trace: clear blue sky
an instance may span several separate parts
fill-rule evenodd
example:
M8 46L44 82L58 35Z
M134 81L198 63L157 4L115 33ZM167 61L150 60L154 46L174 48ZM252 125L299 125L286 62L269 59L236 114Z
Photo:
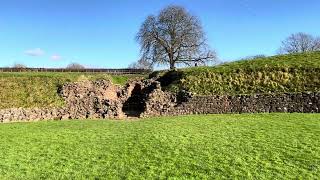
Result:
M0 9L0 66L10 66L16 63L22 63L32 67L63 67L72 62L77 62L92 67L121 68L137 60L139 56L139 47L135 40L135 35L147 15L154 14L167 5L173 4L185 6L189 10L200 18L207 34L209 45L216 50L221 60L231 60L246 56L261 54L271 55L275 53L282 40L291 33L303 31L320 37L320 0L314 0L9 0L1 2Z

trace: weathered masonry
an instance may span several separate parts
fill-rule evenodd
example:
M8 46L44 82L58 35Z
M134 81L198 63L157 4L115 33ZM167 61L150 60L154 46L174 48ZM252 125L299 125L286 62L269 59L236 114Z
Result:
M187 92L181 92L177 94L161 90L160 81L152 80L134 81L129 83L124 87L114 85L109 81L102 80L100 81L88 81L65 84L62 88L59 94L65 99L65 106L61 108L38 108L28 109L20 108L4 109L0 110L0 122L34 121L41 120L85 119L121 119L131 117L145 117L169 115L206 114L239 113L260 113L281 112L320 113L320 92L308 93L263 94L249 95L238 95L232 96L226 95L218 96L195 96Z

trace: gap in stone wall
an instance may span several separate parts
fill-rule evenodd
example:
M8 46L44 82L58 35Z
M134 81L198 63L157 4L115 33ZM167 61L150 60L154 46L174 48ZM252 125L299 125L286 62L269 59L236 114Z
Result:
M124 114L128 117L139 117L145 110L145 105L144 96L142 88L140 84L136 84L134 88L131 93L131 96L124 102L122 110Z

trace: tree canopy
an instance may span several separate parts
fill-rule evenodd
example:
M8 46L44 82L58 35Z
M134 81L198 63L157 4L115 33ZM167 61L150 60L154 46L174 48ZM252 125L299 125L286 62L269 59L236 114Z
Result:
M142 59L143 59L153 64L166 64L170 66L170 69L174 69L177 64L193 65L198 64L205 64L206 62L216 60L216 53L210 49L206 42L205 34L199 19L195 16L190 14L185 8L178 6L168 6L161 11L158 15L152 15L148 16L141 26L141 27L137 35L137 40L141 47Z
M283 41L282 40L282 44L279 50L281 55L282 54L299 53L307 52L318 51L320 50L320 37L315 37L309 34L308 34L300 32L298 33L292 34Z
M78 63L69 63L71 64L67 65L66 69L85 69L85 66L82 65Z

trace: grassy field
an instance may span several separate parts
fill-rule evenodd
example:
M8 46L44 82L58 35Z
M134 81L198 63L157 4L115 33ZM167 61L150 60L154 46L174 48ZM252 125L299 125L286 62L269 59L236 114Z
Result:
M84 80L88 80L107 79L112 81L113 83L122 85L126 83L129 79L137 77L143 77L138 75L121 75L113 76L101 73L51 73L20 72L18 73L0 73L0 109L18 107L30 108L35 107L58 107L63 106L64 102L62 98L58 95L57 91L59 87L68 82L71 82Z
M91 179L132 178L136 179L147 178L195 178L199 179L214 178L266 179L320 179L320 114L243 114L241 115L215 115L167 117L128 121L73 121L0 124L0 179Z
M320 52L311 52L313 53L308 53L284 55L275 56L250 60L244 60L228 63L213 67L200 67L183 69L178 71L175 75L169 72L168 77L169 75L172 81L167 88L174 91L181 89L185 89L195 93L204 95L221 94L242 94L265 93L301 92L312 91L310 92L320 91ZM171 78L175 76L175 80Z

